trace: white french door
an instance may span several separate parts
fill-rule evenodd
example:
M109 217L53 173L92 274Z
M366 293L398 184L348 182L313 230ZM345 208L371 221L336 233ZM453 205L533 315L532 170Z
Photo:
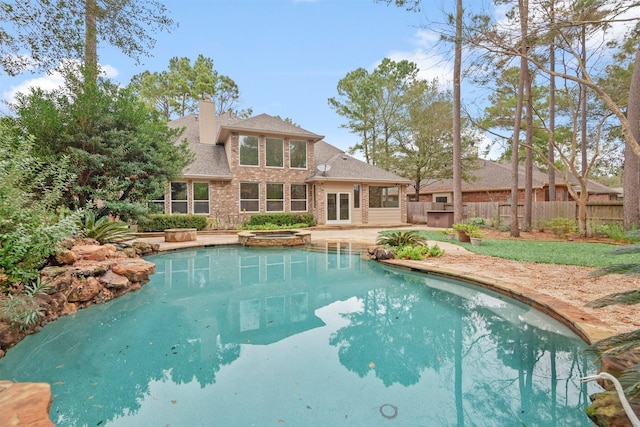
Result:
M350 193L327 193L326 207L327 211L327 223L350 223Z

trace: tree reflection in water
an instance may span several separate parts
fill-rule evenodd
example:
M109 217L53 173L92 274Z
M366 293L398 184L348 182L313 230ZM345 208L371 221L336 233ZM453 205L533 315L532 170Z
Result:
M51 383L54 396L51 419L60 425L144 425L154 422L169 424L176 419L195 425L208 425L213 418L220 424L266 424L281 419L292 424L339 423L370 425L391 419L404 425L590 426L584 412L589 394L579 380L589 372L589 357L580 351L586 346L560 326L524 305L507 303L502 297L439 278L386 268L350 253L348 245L335 244L323 251L223 248L176 252L148 258L156 263L156 273L141 291L54 322L13 349L0 362L0 378ZM298 384L293 392L288 386Z

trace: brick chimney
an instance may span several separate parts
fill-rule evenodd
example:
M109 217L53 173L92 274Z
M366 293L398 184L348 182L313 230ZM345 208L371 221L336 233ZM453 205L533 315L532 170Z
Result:
M216 126L215 103L211 100L209 95L205 95L203 99L199 101L199 129L200 143L209 144L216 144Z

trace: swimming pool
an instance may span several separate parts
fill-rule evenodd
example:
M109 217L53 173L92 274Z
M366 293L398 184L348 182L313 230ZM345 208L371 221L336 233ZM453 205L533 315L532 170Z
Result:
M407 426L591 426L584 412L595 385L581 384L579 378L595 372L591 355L583 352L586 345L562 324L518 302L462 283L385 267L367 260L344 244L331 244L319 251L228 247L170 252L147 258L156 264L156 273L142 290L53 322L9 351L0 362L0 378L21 381L43 381L52 384L51 420L59 426L211 426L326 425Z

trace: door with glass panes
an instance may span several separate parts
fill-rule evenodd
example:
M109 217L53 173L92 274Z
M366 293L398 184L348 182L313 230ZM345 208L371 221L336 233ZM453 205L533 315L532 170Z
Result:
M327 223L350 223L350 193L327 193Z

